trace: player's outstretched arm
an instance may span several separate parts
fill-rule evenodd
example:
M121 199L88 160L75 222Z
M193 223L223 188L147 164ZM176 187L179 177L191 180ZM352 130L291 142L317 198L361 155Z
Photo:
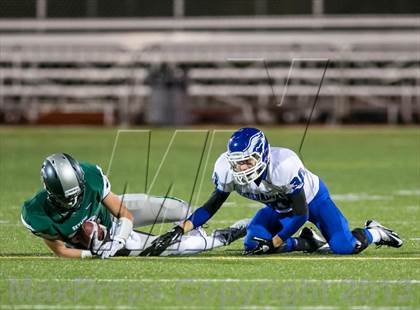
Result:
M77 249L69 248L66 247L63 241L59 240L51 240L43 239L46 244L53 252L55 254L60 257L67 258L88 258L92 257L92 255L90 251L86 250L81 250Z
M221 191L217 189L213 191L213 192L207 201L203 205L203 206L195 210L188 219L184 223L183 229L185 233L193 229L194 228L199 227L206 223L220 208L226 200L229 197L230 193Z

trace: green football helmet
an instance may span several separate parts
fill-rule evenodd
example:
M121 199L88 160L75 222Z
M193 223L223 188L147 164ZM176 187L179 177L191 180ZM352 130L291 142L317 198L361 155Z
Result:
M47 198L53 206L57 208L60 211L68 211L77 209L80 205L82 201L85 186L84 173L79 163L69 155L64 153L57 153L47 157L42 165L41 172L41 179L48 194Z

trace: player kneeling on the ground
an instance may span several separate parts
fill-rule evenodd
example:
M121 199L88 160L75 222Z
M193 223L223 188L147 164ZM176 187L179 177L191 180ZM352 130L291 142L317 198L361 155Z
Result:
M190 214L188 203L178 199L167 197L158 197L142 194L126 194L122 203L121 197L112 193L110 184L100 167L86 163L79 163L68 154L58 153L46 158L41 169L41 176L44 188L23 204L21 218L24 225L36 235L42 237L49 248L58 256L72 258L85 258L97 255L103 258L111 257L120 252L127 253L127 247L138 252L129 252L133 255L139 255L148 242L152 242L155 238L147 234L133 232L133 227L149 225L155 223L176 222L187 218ZM228 229L223 235L217 234L218 238L212 238L214 242L210 242L211 237L201 236L198 241L190 238L188 249L193 253L227 244L233 237L240 238L246 233L245 223ZM99 238L101 242L96 242L94 247L87 247L81 238L80 230L88 227L83 225L86 221L94 222L92 230L96 233L95 238ZM199 233L201 229L197 229L190 234ZM188 253L185 247L176 247ZM100 224L102 236L96 225Z
M403 242L395 232L372 220L367 221L364 228L349 229L347 220L333 202L326 186L320 178L306 169L297 155L292 151L286 148L270 146L263 132L255 128L242 128L234 133L228 143L227 152L221 154L215 164L213 178L216 188L207 202L193 213L181 226L177 226L156 240L149 251L153 254L158 254L171 242L186 232L205 223L214 215L234 190L242 196L266 205L256 213L247 228L247 233L244 244L246 254L264 254L297 251L314 252L321 248L337 254L352 254L361 252L372 243L394 247L400 247ZM316 235L312 230L305 228L297 238L292 237L304 223L308 220L317 226L328 244Z

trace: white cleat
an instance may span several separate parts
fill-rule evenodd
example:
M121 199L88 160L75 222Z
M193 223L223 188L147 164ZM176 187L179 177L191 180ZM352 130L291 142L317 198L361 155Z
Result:
M403 242L403 241L399 236L397 233L386 227L385 227L378 222L374 220L367 220L364 226L368 229L373 229L377 231L380 235L382 239L378 242L374 242L378 246L384 246L382 245L398 248L402 246Z

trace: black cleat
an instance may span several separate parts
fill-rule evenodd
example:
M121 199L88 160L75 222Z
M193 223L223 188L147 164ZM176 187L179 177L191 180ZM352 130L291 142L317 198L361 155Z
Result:
M401 247L403 243L403 241L396 232L395 232L388 228L383 226L378 222L374 220L367 220L364 226L368 229L373 229L379 232L381 239L379 242L375 242L375 244L379 247L384 245L387 246L397 248Z
M327 243L322 237L317 234L311 229L307 227L304 227L300 233L298 237L304 239L304 247L303 251L307 253L312 253L317 251L322 252L329 250L329 247Z
M246 234L246 228L250 220L248 219L243 219L224 229L215 230L212 235L214 238L218 238L220 240L226 245L228 245L233 242L245 236Z

